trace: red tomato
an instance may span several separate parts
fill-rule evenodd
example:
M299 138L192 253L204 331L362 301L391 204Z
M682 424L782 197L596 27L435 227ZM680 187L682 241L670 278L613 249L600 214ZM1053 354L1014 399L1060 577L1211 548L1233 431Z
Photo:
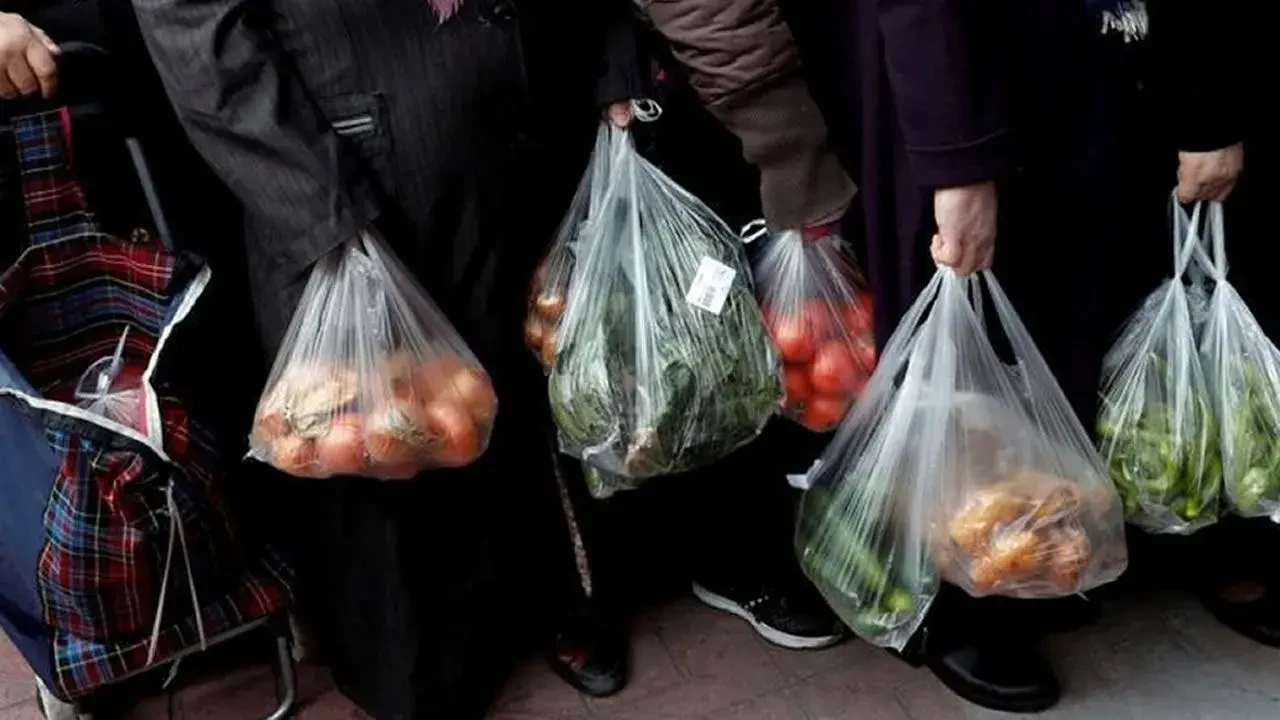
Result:
M838 340L832 340L822 345L816 354L811 369L811 381L816 392L831 395L845 395L853 389L857 365L852 351L846 343Z
M796 406L805 402L812 394L812 387L809 377L809 370L807 366L788 365L784 369L784 379L785 399L788 406Z
M345 416L334 419L327 433L317 441L316 447L318 464L323 472L339 475L357 474L365 466L365 453L363 424L358 417Z
M858 337L872 332L874 322L868 308L864 307L855 299L843 308L842 317L847 333L852 337Z
M805 321L801 317L793 315L781 318L773 327L774 340L784 361L791 364L806 364L813 358L814 348L814 340L807 330Z
M801 311L810 334L816 343L829 338L839 331L840 320L835 309L827 299L813 299L804 303Z
M454 374L470 365L464 358L451 354L447 354L420 363L414 374L414 391L413 396L420 402L427 402L439 395L450 391Z
M496 409L497 402L492 385L486 373L478 367L465 367L455 373L452 382L451 392L446 394L446 398L451 399L465 407L475 422L480 425L487 426L492 422Z
M482 448L479 433L466 408L461 405L449 402L437 402L427 407L425 412L428 435L443 440L441 445L433 455L433 459L440 465L448 467L459 467L469 464L479 456Z
M799 422L812 431L823 432L834 429L844 417L852 403L846 398L827 395L817 395L811 398Z

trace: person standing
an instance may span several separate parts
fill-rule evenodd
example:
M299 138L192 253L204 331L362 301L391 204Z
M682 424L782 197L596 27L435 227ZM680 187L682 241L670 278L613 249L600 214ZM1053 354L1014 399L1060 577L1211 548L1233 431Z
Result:
M996 252L997 231L1013 243L1026 242L998 222L1007 213L1005 191L1018 170L1015 129L1004 68L1009 31L1002 3L966 0L834 0L806 10L798 9L814 46L813 55L824 61L817 71L831 98L836 140L859 187L859 202L845 229L864 242L874 300L877 340L882 347L939 264L965 275L1003 265L1004 250ZM1057 702L1059 686L1039 647L1039 631L1024 619L1026 603L997 598L976 600L950 585L944 585L921 629L903 654L907 661L926 664L953 691L972 702L1004 711L1035 711Z
M413 482L381 484L355 477L328 482L272 480L285 489L275 510L299 551L303 592L315 603L316 627L340 688L372 715L382 718L479 718L524 632L538 626L545 599L541 581L558 511L546 435L538 430L548 417L543 379L520 345L526 285L585 164L599 104L634 97L638 87L627 70L625 33L611 33L621 3L494 0L278 1L267 6L242 0L133 0L139 22L169 94L190 138L246 208L245 241L258 326L269 357L278 347L311 265L333 248L371 227L378 231L446 313L490 373L502 405L488 453L470 468L429 473Z
M1167 272L1168 230L1165 222L1173 165L1181 149L1180 192L1185 200L1224 197L1240 164L1233 123L1239 109L1231 44L1239 40L1237 5L1198 0L973 2L969 0L860 0L827 3L823 20L841 36L818 35L837 69L832 80L838 110L850 118L851 136L843 138L860 186L878 327L892 328L936 262L964 273L993 266L1085 427L1092 429L1103 353L1114 330ZM1024 602L995 598L976 600L945 586L909 655L923 662L959 696L993 709L1029 713L1055 705L1061 688L1039 642L1045 630L1068 629L1097 613L1091 605L1077 600ZM997 227L1002 240L999 253L993 253Z

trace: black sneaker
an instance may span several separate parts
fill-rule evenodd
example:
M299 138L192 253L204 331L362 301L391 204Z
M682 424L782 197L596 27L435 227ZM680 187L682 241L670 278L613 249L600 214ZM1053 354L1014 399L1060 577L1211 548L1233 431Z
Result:
M829 647L843 641L847 636L847 630L814 590L807 586L786 590L775 587L767 587L741 592L728 590L716 591L696 582L691 586L695 596L710 607L735 615L748 622L759 635L772 644L788 649L811 650Z

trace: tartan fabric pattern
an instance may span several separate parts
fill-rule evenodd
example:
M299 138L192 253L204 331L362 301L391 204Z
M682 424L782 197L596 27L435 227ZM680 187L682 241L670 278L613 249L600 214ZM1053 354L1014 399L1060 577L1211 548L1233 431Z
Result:
M5 346L12 360L25 370L29 381L48 398L71 401L75 382L91 362L112 353L125 327L131 328L125 351L125 362L141 368L153 352L173 295L169 287L175 271L175 260L161 248L124 242L98 233L89 233L69 242L32 246L0 279L0 307L9 310L5 322L15 343Z
M217 458L210 438L188 415L180 399L164 394L156 397L161 428L140 417L144 436L159 437L167 462L145 442L69 414L47 410L37 411L59 463L43 517L44 543L37 561L37 583L44 622L54 630L55 677L50 684L69 698L81 696L106 683L142 669L147 660L174 519L170 515L168 487L186 540L186 552L174 552L156 654L160 660L197 642L194 617L199 611L209 637L284 607L290 598L286 570L274 560L246 575L244 557L216 479ZM71 144L65 115L55 112L14 119L23 193L28 209L29 247L0 279L0 339L5 353L43 398L73 404L75 384L94 361L112 354L125 328L124 372L140 375L160 346L160 337L188 286L178 270L182 264L156 240L126 241L101 234L66 160ZM154 377L143 393L167 392L164 377ZM193 576L202 608L192 607L187 575Z
M270 550L223 596L202 601L201 615L206 633L210 640L280 611L292 602L291 590L294 580L292 568ZM57 690L64 699L75 700L144 668L149 650L148 638L114 642L86 640L67 633L59 633L54 646L54 659L57 670ZM199 640L193 614L168 625L160 633L155 662L161 663L181 652L198 645Z
M18 151L23 198L26 209L30 244L35 247L77 236L98 233L98 226L87 206L83 190L72 174L69 161L70 153L69 119L63 110L22 119L14 124L15 141Z

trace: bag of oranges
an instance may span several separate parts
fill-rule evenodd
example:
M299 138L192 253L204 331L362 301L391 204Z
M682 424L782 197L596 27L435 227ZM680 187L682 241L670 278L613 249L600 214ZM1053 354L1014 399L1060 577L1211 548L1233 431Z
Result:
M834 430L862 391L877 365L871 294L845 240L832 233L813 238L794 230L767 236L752 265L758 294L767 326L783 360L785 393L781 413L815 432Z
M293 476L317 478L351 474L387 480L410 479L425 469L464 466L479 458L487 445L498 404L490 379L452 325L384 244L366 233L322 257L313 270L259 402L250 439L250 456Z

